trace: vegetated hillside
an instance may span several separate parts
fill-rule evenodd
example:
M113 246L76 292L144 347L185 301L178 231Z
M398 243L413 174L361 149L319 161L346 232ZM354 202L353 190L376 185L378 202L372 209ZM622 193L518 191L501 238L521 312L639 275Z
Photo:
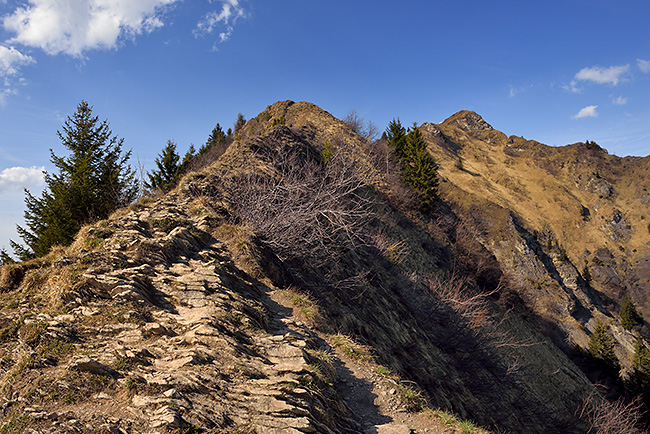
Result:
M476 113L464 111L454 115L439 125L429 124L422 125L431 152L439 162L443 197L479 232L481 241L497 258L505 273L516 285L530 307L543 318L563 329L558 337L586 349L589 335L599 321L608 324L618 344L615 354L627 368L631 367L636 335L642 332L647 339L647 327L640 327L627 331L620 326L620 306L627 294L645 318L650 318L649 280L650 230L650 157L616 157L591 141L560 147L551 147L496 131Z
M502 278L513 270L498 247L502 240L486 236L513 227L522 232L521 242L533 239L510 210L485 198L475 204L470 192L452 188L451 171L470 172L473 168L464 157L462 170L455 165L465 146L452 120L441 126L424 125L433 152L440 157L444 196L450 198L425 215L419 211L416 195L401 182L400 166L385 142L369 143L344 123L310 103L276 102L241 128L235 141L218 160L200 172L188 174L174 191L157 198L146 198L100 222L82 229L72 247L56 249L44 258L1 268L0 390L4 401L2 432L278 432L481 432L476 428L451 416L471 421L490 430L529 433L595 431L606 421L626 422L630 412L601 400L591 381L543 332L542 319L550 320L554 330L563 326L559 316L542 317L521 280ZM552 300L563 297L549 284L541 286ZM461 216L474 205L474 221ZM470 117L458 116L461 127Z

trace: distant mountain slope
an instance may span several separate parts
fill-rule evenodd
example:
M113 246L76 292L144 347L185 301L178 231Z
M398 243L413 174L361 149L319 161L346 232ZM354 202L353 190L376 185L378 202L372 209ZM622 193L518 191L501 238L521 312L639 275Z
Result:
M432 153L439 162L443 196L480 230L482 243L495 254L507 275L516 281L536 312L562 326L573 341L586 348L587 337L582 327L592 331L597 320L614 320L614 331L621 346L618 350L620 357L629 367L634 336L617 326L618 305L627 293L646 318L650 318L650 272L648 258L650 254L650 157L616 157L592 142L553 147L496 131L475 112L461 111L438 125L426 123L421 126ZM589 286L583 278L586 266L592 278Z

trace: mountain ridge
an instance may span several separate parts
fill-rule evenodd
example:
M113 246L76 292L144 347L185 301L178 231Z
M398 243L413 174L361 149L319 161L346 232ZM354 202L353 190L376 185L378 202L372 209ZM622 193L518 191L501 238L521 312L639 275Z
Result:
M585 348L589 321L596 316L615 318L601 298L606 267L593 267L596 289L589 287L572 261L581 254L553 228L537 230L515 206L528 190L500 173L519 148L549 153L522 139L508 138L471 111L460 112L442 123L419 126L439 166L442 200L433 214L421 214L412 193L401 184L399 167L386 144L369 142L343 122L311 103L283 101L271 105L241 128L237 139L218 160L199 172L187 174L174 191L155 198L145 198L105 220L83 228L74 243L28 263L1 267L0 389L5 400L2 426L15 432L302 432L453 432L462 428L444 425L440 411L448 411L494 431L535 432L586 432L594 426L577 416L585 401L599 392L556 340L568 336ZM617 190L609 195L619 200L625 191L604 168L600 179ZM559 239L570 261L560 259L560 247L543 250L546 238ZM530 168L564 173L554 160ZM537 288L529 279L539 274L548 277ZM627 231L623 217L610 232ZM586 330L564 330L582 320ZM632 333L616 329L621 343ZM640 243L637 231L628 242Z

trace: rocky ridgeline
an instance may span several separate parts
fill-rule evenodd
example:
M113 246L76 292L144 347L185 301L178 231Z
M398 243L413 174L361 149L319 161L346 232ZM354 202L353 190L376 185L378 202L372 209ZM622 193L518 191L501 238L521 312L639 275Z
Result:
M324 378L322 366L331 366L334 355L325 341L292 315L292 310L275 301L274 290L237 268L226 245L209 234L215 229L214 218L189 196L178 192L160 200L137 204L95 227L84 228L76 244L55 261L17 267L3 273L6 295L15 294L21 300L16 308L5 306L2 312L2 386L4 432L76 433L255 432L259 433L362 432L401 433L412 432L406 425L383 423L374 428L371 421L354 416L334 390L334 384ZM75 275L68 287L62 289L60 275ZM346 386L355 390L353 377L349 377ZM41 287L31 286L38 275ZM7 275L13 276L10 289ZM437 425L431 420L431 433Z

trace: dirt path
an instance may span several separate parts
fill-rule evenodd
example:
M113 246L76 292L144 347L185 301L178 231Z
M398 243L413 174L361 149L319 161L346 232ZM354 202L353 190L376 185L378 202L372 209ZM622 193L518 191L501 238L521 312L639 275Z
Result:
M354 359L346 354L339 348L332 347L330 352L336 373L334 388L341 399L351 411L353 417L358 423L363 434L449 434L457 432L453 429L442 426L440 422L425 414L409 412L397 392L397 385L390 378L377 372L376 367ZM298 321L302 319L298 309L291 306L287 299L274 290L269 295L274 304L273 313L285 317L289 316ZM327 341L328 337L319 333L322 340Z

